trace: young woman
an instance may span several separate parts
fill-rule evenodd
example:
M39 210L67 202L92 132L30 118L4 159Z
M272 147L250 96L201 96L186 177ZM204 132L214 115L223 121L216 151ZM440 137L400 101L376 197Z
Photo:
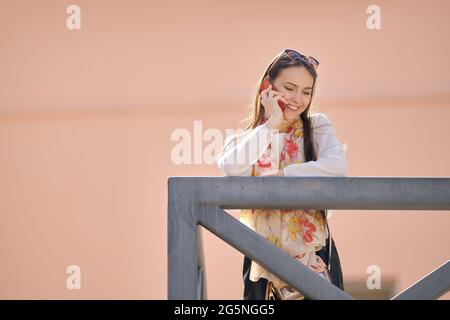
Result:
M245 129L238 133L227 138L221 153L218 158L218 166L226 176L346 176L347 166L344 146L337 140L331 120L323 113L310 114L310 108L316 87L318 60L291 49L285 49L274 57L259 81ZM240 212L240 221L308 267L343 290L342 272L337 250L328 228L326 210L271 210L247 209ZM292 288L245 255L243 266L244 291L243 296L245 300L292 299L305 299L304 295ZM264 84L269 84L268 88L264 88Z

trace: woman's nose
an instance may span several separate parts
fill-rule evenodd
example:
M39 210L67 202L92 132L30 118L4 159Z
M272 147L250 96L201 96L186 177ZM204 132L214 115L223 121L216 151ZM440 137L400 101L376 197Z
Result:
M299 95L295 95L293 98L293 102L297 105L299 105L303 106L303 98L301 94L301 92Z

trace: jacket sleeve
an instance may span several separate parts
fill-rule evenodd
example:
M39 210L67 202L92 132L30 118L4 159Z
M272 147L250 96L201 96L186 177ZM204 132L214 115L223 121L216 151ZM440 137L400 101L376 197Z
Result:
M296 163L288 165L283 169L285 176L346 176L347 172L347 162L344 148L343 147L336 137L334 128L329 118L324 113L319 113L312 122L313 126L313 140L316 146L317 154L317 160L300 163Z
M235 135L229 136L225 141L225 150L218 156L217 163L220 170L227 176L251 176L252 172L253 166L264 152L267 148L273 138L274 134L266 125L266 123L256 127L247 134ZM237 137L235 141L231 142L235 137Z

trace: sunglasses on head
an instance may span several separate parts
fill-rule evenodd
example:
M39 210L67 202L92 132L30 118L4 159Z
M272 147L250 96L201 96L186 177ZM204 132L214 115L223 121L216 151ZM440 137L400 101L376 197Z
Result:
M319 62L316 58L309 56L304 55L295 50L291 49L284 49L281 53L280 51L279 57L277 61L277 63L281 61L279 60L286 57L289 59L293 62L297 62L299 61L304 62L310 65L315 69L317 69Z

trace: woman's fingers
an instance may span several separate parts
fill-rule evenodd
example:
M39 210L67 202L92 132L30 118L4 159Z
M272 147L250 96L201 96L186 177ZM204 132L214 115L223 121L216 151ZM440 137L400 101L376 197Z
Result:
M280 98L281 100L287 104L288 102L282 93L281 93L277 91L273 91L273 95L272 93L273 98L281 97Z
M272 95L273 97L278 95L283 96L283 94L277 91L272 90Z
M277 113L277 110L272 109L277 105L278 107L278 101L280 100L287 104L288 102L281 92L274 90L272 85L270 84L266 89L261 92L261 96L262 104L265 108L268 115L269 116L271 116L274 112ZM277 103L274 103L269 100L272 100Z
M274 97L276 95L283 95L282 93L274 89L271 89L269 93L271 97Z
M281 100L286 104L289 102L280 94L273 97L277 100Z

